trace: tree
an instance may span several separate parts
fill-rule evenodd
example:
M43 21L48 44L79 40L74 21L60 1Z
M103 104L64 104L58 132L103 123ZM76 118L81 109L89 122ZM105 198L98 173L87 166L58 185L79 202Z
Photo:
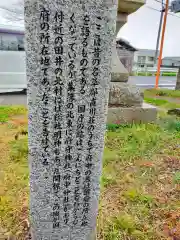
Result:
M176 87L175 89L178 90L180 90L180 67L179 67L177 76Z
M12 4L12 5L8 7L4 5L0 5L0 9L3 11L5 18L11 21L16 21L20 22L22 21L23 23L24 19L24 0L16 0L16 2Z

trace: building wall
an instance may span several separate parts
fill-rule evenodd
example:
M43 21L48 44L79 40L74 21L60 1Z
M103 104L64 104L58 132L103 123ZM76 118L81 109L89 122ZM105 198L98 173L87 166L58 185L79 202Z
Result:
M3 33L0 32L0 51L24 51L24 35L19 34Z
M3 91L7 91L7 89L11 89L18 90L25 89L27 88L26 73L26 63L25 59L24 42L24 34L22 33L15 32L11 32L5 29L0 29L0 92Z
M178 59L162 59L162 65L167 66L173 66L171 67L175 66L179 67L180 65L180 59L179 57L179 61L178 63Z
M23 51L0 51L0 90L3 89L23 89L27 88L26 75L26 69L25 52Z
M136 68L140 68L145 69L149 67L154 67L155 55L156 50L155 52L155 50L141 49L139 49L136 53L135 51L134 58L134 67Z

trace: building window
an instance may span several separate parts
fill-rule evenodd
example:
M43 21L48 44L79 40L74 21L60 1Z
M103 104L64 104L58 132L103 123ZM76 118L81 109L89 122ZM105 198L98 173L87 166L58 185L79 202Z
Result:
M154 57L148 57L148 61L153 62L154 61Z
M171 66L180 67L180 63L175 63Z
M145 56L138 56L138 62L140 63L145 62L146 58Z
M23 35L15 34L0 33L0 50L7 51L24 51L24 37Z
M18 47L18 51L24 51L25 50L24 47L24 36L22 35L17 35Z

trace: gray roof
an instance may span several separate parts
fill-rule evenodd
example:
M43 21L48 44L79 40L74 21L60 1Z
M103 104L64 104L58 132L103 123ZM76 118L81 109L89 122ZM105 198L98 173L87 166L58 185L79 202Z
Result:
M116 43L120 44L121 46L130 51L133 51L134 52L138 50L130 44L129 41L126 40L122 38L118 38L116 41Z
M19 27L8 25L0 25L0 33L3 33L16 34L24 35L24 28L23 27Z
M144 49L140 48L137 48L138 51L149 51L153 52L157 50L155 49L146 49L142 48ZM159 50L158 49L158 51L159 51Z
M169 60L176 61L180 61L180 57L165 57L161 60Z

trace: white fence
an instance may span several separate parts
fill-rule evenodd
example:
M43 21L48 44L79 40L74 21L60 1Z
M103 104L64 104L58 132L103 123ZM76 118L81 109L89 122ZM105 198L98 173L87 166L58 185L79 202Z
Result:
M148 75L148 73L150 73L155 74L157 71L157 67L151 67L146 68L134 68L133 71L138 74L139 73L144 73ZM178 71L178 66L177 68L173 68L163 67L161 68L160 69L160 75L162 75L164 73L172 73L170 72L174 73L177 73Z
M176 68L168 68L162 67L164 68L160 68L160 72L162 73L166 72L170 72L177 73L178 71L178 67ZM157 72L157 68L147 68L147 72L148 72L152 73Z

